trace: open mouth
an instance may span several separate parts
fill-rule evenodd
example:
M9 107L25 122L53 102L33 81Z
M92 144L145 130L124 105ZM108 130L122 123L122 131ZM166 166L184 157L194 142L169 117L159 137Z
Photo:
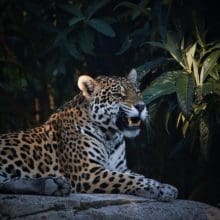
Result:
M136 127L134 126L139 127L141 123L141 121L138 117L134 117L132 118L126 118L128 123L128 127Z
M141 119L138 117L129 117L124 114L120 114L116 123L120 130L135 130L140 128L141 124Z

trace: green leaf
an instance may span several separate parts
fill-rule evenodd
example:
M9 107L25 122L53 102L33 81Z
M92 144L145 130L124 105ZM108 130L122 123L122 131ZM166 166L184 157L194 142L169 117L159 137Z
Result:
M207 50L206 50L205 54L206 52L206 54L212 52L213 50L220 49L220 43L217 43L215 44Z
M104 0L100 1L95 1L91 4L89 6L86 11L87 19L90 19L97 11L103 7L108 3L109 3L109 0Z
M162 6L162 1L161 3L157 2L160 3L155 5L156 6L154 10L157 15L158 19L158 29L160 37L161 38L163 42L165 42L167 37L168 20L168 17L165 11Z
M194 21L195 29L195 33L198 40L199 45L203 48L205 48L205 34L206 32L201 25L199 28L197 21Z
M204 61L201 69L200 82L200 86L204 82L206 78L211 72L217 63L218 58L219 60L220 54L220 50L216 51L213 51Z
M178 102L181 109L184 115L188 116L192 107L194 96L195 85L194 80L191 74L188 74L183 71L179 76L177 79L176 84L176 90Z
M63 32L60 32L57 34L55 39L53 43L53 47L59 47L57 46L64 44L62 43L66 41L66 31L61 31Z
M125 2L122 2L115 6L114 10L122 6L124 6L131 9L136 9L137 7L137 5L133 3L127 1L123 1Z
M131 46L132 44L132 38L131 40L129 36L127 36L122 45L118 52L117 51L116 55L120 55L127 51Z
M220 73L219 75L220 71L220 63L216 65L215 65L213 69L210 73L210 76L215 80L220 80Z
M147 74L153 69L165 62L168 61L168 58L162 57L160 57L156 59L145 63L145 64L142 65L137 68L136 68L138 75L138 80L139 80Z
M201 86L201 92L202 96L205 96L209 94L212 94L214 89L213 86L212 82L207 82L202 85Z
M147 105L153 101L158 98L161 98L162 96L171 94L175 92L176 90L176 85L175 87L177 77L183 72L181 71L170 71L172 72L167 72L156 78L147 89L146 88L143 94L143 98Z
M218 81L213 79L209 79L208 81L204 83L201 87L201 92L202 96L207 96L205 95L216 93L214 94L220 95L220 83L219 79Z
M94 50L94 44L93 46L94 40L94 35L91 30L82 30L79 34L79 45L82 51L86 54L88 54L94 56L95 54L93 50Z
M76 46L73 42L69 42L69 43L65 45L67 50L71 56L78 60L82 60L82 57L80 53L76 47Z
M172 114L174 110L175 110L177 106L175 102L169 102L168 105L168 107L165 114L164 125L165 123L165 129L168 134L170 134L169 129L169 123L170 119L172 119L173 114Z
M209 150L210 144L210 133L209 124L207 120L207 118L203 117L200 120L199 128L200 132L200 146L201 152L204 158L207 159L208 159Z
M136 30L129 34L131 36L132 42L132 46L136 48L139 48L143 43L146 39L146 38L149 34L150 33L149 28L149 23L146 23L144 26L144 27L136 29Z
M189 144L189 139L185 138L180 139L177 143L176 143L171 152L169 156L169 158L178 159L176 158L181 158L181 161L184 154L185 156L186 154L186 153L190 145Z
M165 44L164 44L166 49L167 49L175 60L185 69L186 69L186 68L182 61L182 56L179 46L178 48L178 43L176 39L175 38L174 34L168 33L167 36L167 40Z
M183 126L181 128L183 136L186 137L186 134L188 130L190 123L188 120L186 120L183 122Z
M131 16L133 22L137 17L141 15L141 10L138 8L134 9L133 8L132 14L132 18Z
M77 17L82 17L83 15L79 7L78 8L76 4L75 6L73 5L66 4L62 4L57 6L59 7L65 11L76 16Z
M70 27L71 25L72 27L76 24L85 19L84 17L75 17L71 19L70 19L68 23Z
M192 60L193 72L194 78L196 82L197 87L199 84L199 72L198 67L199 69L199 64L192 56Z
M27 87L28 83L26 79L24 78L22 78L20 82L21 84L22 89L23 88Z
M164 49L166 49L164 44L160 42L157 42L150 41L143 43L144 46L144 44L148 44L152 46L158 47Z
M220 81L219 81L215 83L214 84L214 93L220 96Z
M98 19L92 19L88 21L88 25L100 33L101 33L109 37L115 37L115 33L114 31L109 24L108 24L102 20Z
M66 73L66 66L64 62L60 61L58 66L58 70L61 74L65 75Z
M185 46L185 41L184 37L183 37L180 44L180 49L183 50L184 50Z
M191 46L186 49L186 52L187 64L189 72L191 72L193 64L194 59L193 61L193 59L195 54L197 43L197 42L195 43Z
M48 55L47 64L45 67L45 71L46 75L49 75L54 72L54 68L55 70L60 56L59 50L55 50L49 57Z

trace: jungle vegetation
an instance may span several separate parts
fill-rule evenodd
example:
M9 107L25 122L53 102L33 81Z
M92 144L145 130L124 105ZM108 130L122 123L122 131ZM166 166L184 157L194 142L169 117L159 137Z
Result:
M133 0L125 1L95 0L91 1L87 0L76 1L70 0L49 0L45 1L35 0L0 0L0 133L30 128L39 125L44 122L55 109L78 93L77 82L79 74L89 74L94 77L100 74L113 75L126 75L132 67L137 69L144 100L148 106L150 117L141 135L134 140L128 140L128 159L130 168L145 175L177 186L180 191L180 199L192 199L209 203L216 206L220 206L220 159L220 150L218 138L220 137L220 40L220 23L218 7L210 2L203 0Z

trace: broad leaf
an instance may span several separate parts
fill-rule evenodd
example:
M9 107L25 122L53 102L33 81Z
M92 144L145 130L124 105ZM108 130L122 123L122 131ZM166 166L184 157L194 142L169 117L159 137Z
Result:
M125 2L122 2L115 6L114 10L118 8L119 7L124 6L131 9L136 9L137 7L137 5L133 3L127 1L123 1Z
M91 4L89 6L86 11L87 19L89 19L100 9L106 5L109 1L110 0L103 0L101 1L95 1Z
M60 73L64 75L66 74L66 67L65 63L61 61L60 63L59 61L58 69L59 73Z
M159 77L154 80L148 88L144 90L143 97L144 101L148 104L158 98L161 98L162 96L171 94L175 92L176 90L176 85L175 87L177 77L183 72L181 71L173 71L171 72L167 72L163 74Z
M148 44L152 46L158 47L164 49L165 49L165 45L164 44L160 42L149 41L144 43L143 42L143 46L144 44Z
M206 31L200 26L199 28L197 21L194 21L195 29L195 33L198 40L198 42L201 47L201 48L205 48L206 44L205 41L205 37Z
M73 26L83 20L84 20L84 17L76 17L72 18L71 21L70 19L68 23L69 25L69 26L73 27Z
M76 46L73 42L69 42L69 43L65 45L65 46L67 50L71 56L78 60L82 60L82 57L80 53L76 47Z
M166 131L169 135L170 131L169 133L169 127L168 129L169 125L169 121L171 117L172 120L173 112L176 108L177 106L176 102L169 102L168 105L168 107L165 114L165 124L164 122Z
M66 36L67 32L65 31L61 31L63 32L59 32L56 37L53 43L53 47L58 47L59 45L63 45L63 44L66 40Z
M202 85L201 86L201 95L204 96L209 95L207 94L212 94L213 92L213 88L214 90L212 82L207 82Z
M186 52L187 64L189 72L193 71L192 70L193 61L196 49L197 43L197 42L195 43L191 46L186 49Z
M193 72L194 78L196 82L197 87L199 84L199 72L198 67L199 69L199 64L192 56L192 60Z
M133 9L132 14L132 18L131 16L133 22L137 17L139 17L141 15L141 11L140 8L136 7L138 8Z
M215 44L207 50L206 49L206 53L209 53L213 51L213 50L220 49L220 43L217 43Z
M184 50L185 46L185 38L183 37L180 43L180 49L183 50Z
M69 13L78 17L82 17L83 15L79 7L73 5L67 4L61 4L57 6L59 7L65 11Z
M186 137L186 134L188 129L190 125L190 122L187 120L186 119L183 123L183 126L181 128L183 136Z
M115 37L115 33L114 31L109 24L108 24L102 20L98 19L92 19L88 21L88 25L100 33L101 33L109 37Z
M149 23L146 22L146 23L143 28L139 28L134 31L130 34L132 41L132 46L136 48L139 48L143 43L146 39L146 38L149 34L150 33L149 28Z
M215 65L212 70L209 74L214 80L220 80L220 73L219 75L220 71L220 63L216 65Z
M155 12L153 13L156 13L158 18L158 30L161 38L163 42L166 42L167 36L168 19L167 13L163 6L161 5L164 3L161 3L157 2L160 4L155 4L155 10L154 8Z
M219 60L220 54L220 50L216 51L215 51L210 54L204 61L201 69L200 84L201 86L203 82L204 82L206 78L210 73L213 69L217 63L218 58Z
M220 96L220 81L216 81L214 84L214 93Z
M201 92L202 96L206 96L205 95L216 93L214 94L220 95L220 82L219 80L217 81L213 79L209 79L208 81L201 86Z
M200 120L199 128L200 130L200 146L201 152L204 158L207 159L208 157L209 150L210 146L210 140L211 142L210 133L209 122L207 118L206 117L202 117Z
M120 55L127 51L131 46L132 44L132 38L131 40L129 36L127 36L122 45L118 52L117 51L116 55Z
M169 155L169 158L174 159L180 159L182 160L183 155L185 155L188 150L190 145L189 144L189 139L185 138L183 138L179 140L175 145Z
M176 40L174 35L170 33L168 33L167 36L167 40L165 44L165 48L169 51L173 58L185 69L186 69L186 68L182 61L182 56L179 46L178 48L178 44L177 40Z
M90 30L84 30L79 33L79 43L80 47L84 53L94 56L96 54L93 52L94 48L94 44L93 46L94 40L94 35L92 31Z
M163 57L159 57L161 58L158 58L154 60L147 62L146 63L142 65L137 68L136 69L138 73L138 80L139 80L147 74L153 69L165 62L169 60L170 59Z
M183 71L179 76L177 79L176 84L176 90L178 102L182 112L184 113L184 115L188 116L192 107L194 96L195 85L194 80L191 74L188 74Z

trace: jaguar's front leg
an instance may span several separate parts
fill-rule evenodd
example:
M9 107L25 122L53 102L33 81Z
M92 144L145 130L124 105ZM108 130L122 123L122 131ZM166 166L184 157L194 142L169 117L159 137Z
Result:
M79 193L80 192L101 193L116 193L131 194L141 196L146 198L150 198L157 199L161 201L170 201L176 198L178 193L176 188L172 186L160 183L154 180L149 179L138 176L132 175L125 173L114 171L109 170L104 168L100 166L95 166L90 169L90 171L95 171L91 174L84 174L80 179L82 180L76 184L81 186L76 188L80 189Z
M136 176L141 178L145 178L145 176L141 174L136 173L132 171L129 169L128 169L124 172L122 173L127 173L125 174Z
M1 181L0 186L0 192L3 193L26 194L35 194L39 195L58 196L65 196L70 194L71 190L71 186L69 182L63 177L57 177L47 176L49 177L31 178L27 178L19 177L8 179L4 181Z
M138 195L145 197L150 198L156 198L157 200L166 202L171 201L177 198L178 194L178 189L173 186L168 184L164 184L159 182L155 180L145 178L141 181L143 181L143 185L142 183L143 188L135 190L135 194ZM154 196L154 195L158 195L155 197Z

